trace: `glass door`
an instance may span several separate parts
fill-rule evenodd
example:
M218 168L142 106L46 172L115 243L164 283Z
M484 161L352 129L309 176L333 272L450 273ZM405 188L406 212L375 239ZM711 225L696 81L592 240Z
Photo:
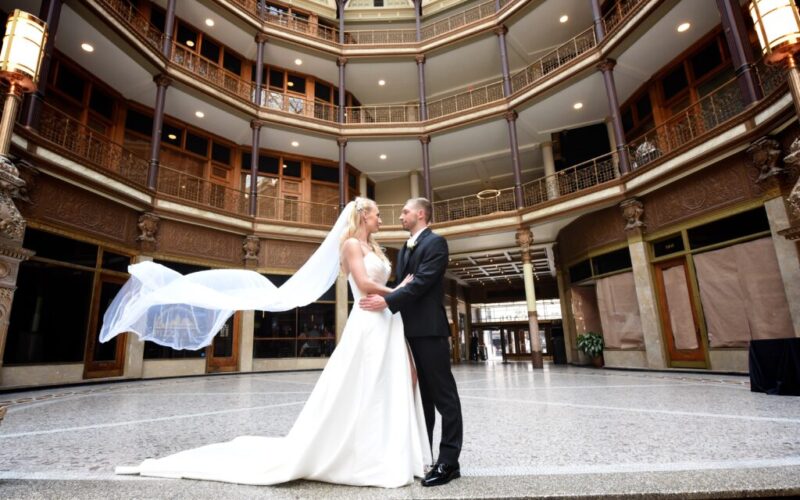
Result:
M89 329L85 346L84 367L84 378L94 378L123 376L125 348L127 333L118 335L106 343L101 343L98 338L103 321L103 316L106 310L126 281L126 278L100 275L99 281L96 285L91 308Z

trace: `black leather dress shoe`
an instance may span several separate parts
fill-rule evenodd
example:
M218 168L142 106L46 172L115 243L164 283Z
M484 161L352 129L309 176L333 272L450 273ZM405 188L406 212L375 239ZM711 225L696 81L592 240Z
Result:
M445 463L437 463L426 475L424 479L421 482L422 486L436 486L446 484L452 480L460 477L460 469L458 465L453 466Z

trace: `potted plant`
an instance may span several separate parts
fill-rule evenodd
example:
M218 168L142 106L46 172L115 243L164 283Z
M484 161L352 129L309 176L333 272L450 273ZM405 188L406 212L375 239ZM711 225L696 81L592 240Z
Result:
M593 365L598 368L603 366L603 360L602 356L604 343L603 345L603 336L594 332L589 332L577 336L577 348L591 358Z

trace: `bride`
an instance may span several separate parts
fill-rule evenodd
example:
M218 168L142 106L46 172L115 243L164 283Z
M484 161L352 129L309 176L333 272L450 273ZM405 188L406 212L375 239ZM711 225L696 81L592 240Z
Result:
M414 366L406 345L401 316L388 311L370 312L359 309L359 298L367 294L386 294L393 291L385 285L390 274L390 263L373 237L382 223L375 202L359 197L345 208L330 234L304 267L281 288L276 288L259 274L240 270L216 270L181 276L151 262L131 266L132 278L108 309L101 334L103 342L123 331L133 331L143 338L167 345L197 348L208 343L232 310L249 308L268 310L295 307L301 302L314 300L331 286L330 275L319 271L334 266L334 280L340 265L346 273L355 301L340 340L291 430L285 437L242 436L225 443L213 444L157 459L148 459L135 467L117 467L117 474L210 480L245 484L268 485L303 479L359 486L401 487L424 475L424 466L432 461ZM176 318L176 305L184 312L187 304L193 308L193 317ZM304 298L286 299L286 291ZM338 256L327 252L335 242ZM231 285L236 277L246 285ZM251 299L255 289L261 296ZM310 282L295 281L298 276ZM405 286L411 276L398 286Z

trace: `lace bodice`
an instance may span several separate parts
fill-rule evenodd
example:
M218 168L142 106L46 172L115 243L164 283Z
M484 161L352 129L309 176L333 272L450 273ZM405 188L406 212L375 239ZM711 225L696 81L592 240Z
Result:
M391 270L391 266L377 255L373 251L364 256L364 264L367 275L370 279L380 284L385 284L388 280ZM352 274L348 274L348 279L354 299L357 302L364 294L358 288Z

